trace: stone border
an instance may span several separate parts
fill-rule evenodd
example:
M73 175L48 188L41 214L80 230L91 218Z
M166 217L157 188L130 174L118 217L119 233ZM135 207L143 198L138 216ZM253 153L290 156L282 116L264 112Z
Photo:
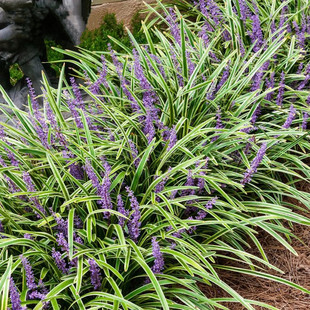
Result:
M118 2L127 1L125 0L93 0L92 2L92 6L93 6L109 3Z

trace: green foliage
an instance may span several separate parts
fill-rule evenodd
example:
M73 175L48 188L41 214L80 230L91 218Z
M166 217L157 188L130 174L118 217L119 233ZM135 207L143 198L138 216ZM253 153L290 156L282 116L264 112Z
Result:
M301 89L300 85L309 78L306 70L297 71L303 61L306 69L310 65L307 51L301 49L294 32L272 34L267 23L262 30L265 43L256 53L246 36L244 44L244 56L231 34L238 32L241 19L232 12L231 1L221 3L222 25L217 27L209 20L215 31L208 31L209 42L200 34L206 18L193 7L190 20L177 12L169 19L167 9L159 2L160 13L154 12L169 31L162 32L151 26L142 27L148 44L140 45L130 33L134 48L118 54L86 51L75 52L58 50L80 68L75 72L84 83L79 87L70 87L61 71L58 89L53 89L43 75L46 102L40 110L34 97L29 100L31 112L19 110L1 88L1 92L14 113L8 123L2 123L0 145L0 218L2 225L0 244L0 297L5 309L9 307L9 274L13 278L21 295L22 305L37 310L43 308L44 302L52 309L122 309L143 310L166 309L201 310L228 309L222 304L227 301L240 302L240 307L253 310L256 305L270 309L276 309L254 300L245 299L220 279L219 269L268 279L285 284L309 294L309 290L280 277L282 271L271 265L257 235L258 230L263 230L294 254L294 233L283 223L310 225L309 219L295 211L301 208L288 202L287 197L294 197L310 210L310 194L297 189L296 182L310 182L309 156L310 152L309 132L302 126L304 113L310 112L307 98L310 94L308 87ZM36 284L41 278L46 288L41 299L29 300L25 270L20 259L21 254L29 260ZM276 9L275 20L280 20L281 4L273 6L258 2L259 18L266 21ZM202 284L220 286L230 297L208 298L201 289ZM90 274L90 259L94 260L101 274L100 287L95 289ZM277 105L282 70L285 74L282 105ZM164 259L164 268L157 272L154 251ZM53 250L59 251L66 270L62 273ZM266 144L266 151L254 167L261 146ZM131 229L137 219L139 236L135 238ZM248 254L249 245L257 247L259 255ZM292 105L296 109L290 124L286 127ZM243 182L245 173L253 171L250 182ZM291 11L284 14L298 20L298 12ZM224 40L222 26L230 33L230 39ZM275 80L273 87L267 85L273 73ZM268 274L269 269L279 272L279 276ZM120 208L119 194L127 214ZM234 267L236 261L243 263L243 268ZM245 34L252 28L247 20ZM154 250L154 236L160 247ZM42 284L35 289L43 292ZM10 125L18 120L17 128ZM133 195L137 200L133 209ZM65 241L59 239L62 232Z
M10 81L13 87L23 76L23 73L18 64L13 64L15 65L10 66L9 73L10 71Z
M129 47L131 46L130 38L122 23L117 22L115 14L106 14L103 18L102 22L100 27L92 31L88 30L85 31L82 37L80 46L88 50L95 51L108 51L108 43L110 43L113 49L119 52L123 50L119 45L111 41L109 37L114 37L124 45L124 46ZM146 39L144 34L141 30L141 19L139 13L136 13L133 18L131 22L131 26L133 34L139 43L145 43Z
M58 48L62 48L61 46L54 41L52 40L45 40L46 51L47 55L48 62L51 62L51 66L53 70L55 70L57 76L59 76L61 70L62 64L60 63L54 63L52 62L62 61L63 59L63 54L53 49L54 47Z

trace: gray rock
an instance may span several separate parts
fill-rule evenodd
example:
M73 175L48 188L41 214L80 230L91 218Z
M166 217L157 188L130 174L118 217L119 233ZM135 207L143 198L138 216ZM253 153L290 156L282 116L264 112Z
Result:
M91 0L0 0L0 83L17 106L21 107L25 106L27 94L25 78L12 88L10 83L9 68L13 63L18 63L25 76L31 79L35 90L37 94L41 94L41 82L42 70L51 80L53 71L45 63L47 59L44 41L46 39L52 39L61 44L66 48L72 48L77 45L84 30L90 12ZM2 103L4 98L0 98Z

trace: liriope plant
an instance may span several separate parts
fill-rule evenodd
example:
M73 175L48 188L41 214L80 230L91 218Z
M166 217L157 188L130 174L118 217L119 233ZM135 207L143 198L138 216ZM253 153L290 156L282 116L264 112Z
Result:
M77 74L68 80L61 73L58 88L52 88L43 74L42 78L43 94L38 100L29 80L29 108L25 111L19 110L1 87L5 102L12 110L7 122L1 124L0 137L1 190L0 201L0 271L1 309L126 309L228 309L222 303L229 301L239 302L247 309L254 309L255 305L276 309L258 301L244 299L218 276L218 270L223 269L274 280L309 293L305 288L281 278L281 271L270 264L257 235L257 229L263 230L295 254L292 232L284 224L284 220L309 226L309 219L294 211L299 208L287 202L286 198L295 197L309 209L309 194L296 189L295 184L300 181L309 182L307 115L308 81L306 47L299 46L295 32L288 33L286 27L295 20L301 25L297 12L282 11L283 5L273 7L276 22L285 19L283 26L272 34L269 23L253 42L246 35L252 25L251 18L257 23L266 16L260 4L257 11L250 3L242 37L234 32L242 22L236 3L225 1L216 6L216 2L208 2L208 11L197 5L187 19L176 9L168 9L159 2L158 27L143 25L149 44L139 45L132 36L133 49L124 48L124 53L117 56L115 52L61 51L71 57ZM213 298L204 295L201 284L220 286L231 297ZM260 254L256 256L247 252L251 244L256 246ZM270 268L279 272L279 276L267 274ZM234 267L235 262L244 263L244 268ZM205 16L212 8L213 16ZM213 32L206 23L211 22ZM239 37L244 41L241 49Z

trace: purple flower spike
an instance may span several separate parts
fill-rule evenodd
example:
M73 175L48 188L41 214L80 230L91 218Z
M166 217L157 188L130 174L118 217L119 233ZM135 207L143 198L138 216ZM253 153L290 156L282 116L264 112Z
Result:
M293 104L291 104L289 114L285 122L282 127L285 129L288 129L291 125L295 117L296 113L296 109L295 109Z
M209 37L207 32L209 27L211 26L206 22L202 27L200 33L199 31L199 36L203 41L205 45L205 47L209 47L208 46L210 42Z
M145 134L147 138L148 143L150 144L153 139L154 138L156 133L153 121L155 119L153 119L151 111L148 108L145 121L145 125L143 131Z
M256 11L256 13L252 15L251 20L252 18L252 33L249 34L251 39L252 44L256 43L255 44L253 48L254 53L255 52L258 52L261 48L264 42L263 37L263 33L261 27L259 16L258 12ZM255 9L257 10L257 8Z
M242 21L246 21L246 19L251 17L251 13L249 9L245 0L238 0L239 4L241 19Z
M61 248L64 251L69 252L69 246L65 236L63 233L60 233L56 234L56 240L58 244Z
M127 225L128 225L129 233L132 240L137 243L139 235L140 235L140 228L141 224L140 220L141 216L140 211L140 206L137 200L132 191L131 191L129 187L125 187L128 194L128 196L130 200L131 208L133 211L130 220Z
M76 99L77 108L84 109L83 98L80 90L78 86L74 77L70 77L71 86L72 86L73 93Z
M205 0L199 0L199 8L201 12L207 19L208 20L212 20L215 24L217 27L222 19L221 12L219 8L216 3L212 0L208 0L204 1ZM210 27L208 30L208 31L212 31L213 29L211 26Z
M155 273L162 273L162 272L164 268L164 260L163 255L160 251L160 247L157 241L156 242L156 237L152 237L152 253L154 257L155 258L153 268L152 266L152 271Z
M103 85L107 88L108 88L108 84L106 80L107 73L107 69L104 55L101 55L102 69L100 69L98 79L90 86L90 90L93 94L98 95L100 91L100 86Z
M301 127L304 131L305 130L307 129L307 125L309 120L309 114L306 112L304 112L303 115L303 119Z
M242 57L246 56L245 55L245 49L244 44L240 36L238 34L238 39L240 52Z
M299 27L296 21L293 21L293 25L296 32L297 40L298 47L303 50L303 54L304 53L305 45L305 37L306 27L305 23L302 23L301 28L301 30Z
M215 205L218 198L219 197L215 197L213 198L207 202L207 204L205 206L206 209L208 210L212 209L214 205Z
M0 232L4 232L4 228L1 220L0 221Z
M30 97L34 110L39 110L39 104L37 100L35 91L33 87L33 85L31 79L27 78L26 79L26 80L29 92Z
M250 168L247 169L244 175L244 177L242 181L241 182L242 185L246 185L245 184L250 182L252 178L252 177L256 172L258 167L261 162L262 161L267 149L267 143L262 143L262 144L256 156L251 163Z
M216 124L215 128L218 129L223 129L224 127L222 123L221 111L220 107L218 107L216 115ZM219 137L220 136L216 136L211 139L212 142L216 141Z
M25 310L26 308L21 306L20 294L19 293L14 282L13 278L11 276L10 281L9 287L10 291L10 296L12 308L12 310Z
M68 92L64 92L64 95L66 99L67 104L70 110L75 122L77 127L81 129L84 127L82 122L80 118L80 115L77 109L78 107L78 103L77 99L73 98L71 98Z
M255 110L252 116L250 121L251 123L252 124L256 124L254 123L258 120L257 119L261 113L261 107L259 103Z
M121 195L119 195L118 194L117 199L118 212L127 217L129 216L129 211L125 209L123 201ZM119 224L122 228L126 225L125 224L126 219L122 217L119 217Z
M136 147L133 141L131 140L127 140L129 141L129 145L131 150L132 159L133 157L135 167L138 168L140 161L141 161L139 157L138 159L138 152Z
M109 173L111 172L111 168L107 162L105 160L104 164L105 172L103 179L102 185L100 185L98 191L97 191L101 198L101 199L99 202L99 203L103 209L112 209L113 207L110 195L110 191L111 181L109 177ZM103 213L105 218L109 218L110 216L110 212L107 211Z
M21 255L20 258L23 265L25 271L26 277L27 288L30 290L36 289L37 285L35 284L35 280L33 272L30 264L28 260L28 259Z
M310 65L308 65L306 69L306 73L305 78L300 84L297 89L298 90L302 90L306 85L310 79Z
M169 175L165 176L155 187L154 193L155 191L155 193L159 193L163 191L166 183L168 181L169 177ZM157 195L156 200L156 201L160 202L160 199ZM170 166L168 170L169 172L171 171L171 167ZM157 177L159 176L155 176L155 179L159 178Z
M32 235L27 233L25 234L24 235L25 240L26 239L33 240L32 236L30 236Z
M83 180L84 176L84 172L82 167L78 164L76 163L74 163L69 166L69 171L72 176L78 180Z
M187 179L185 185L186 186L195 186L195 179L193 178L193 174L191 170L189 170L187 175ZM182 190L181 195L182 196L186 196L195 195L196 190L194 189L185 189L187 190ZM189 213L191 208L189 206L186 211L186 213ZM194 201L190 200L186 202L189 204L190 204Z
M68 269L65 261L62 257L60 252L59 251L55 251L55 248L53 248L52 251L52 257L53 257L58 268L63 274L68 274Z
M299 74L301 74L302 71L304 66L304 63L300 63L299 65L296 73Z
M23 174L23 179L26 185L28 193L29 192L34 192L36 191L31 179L31 178L28 172L24 171ZM29 197L30 201L33 202L33 203L37 209L41 211L45 216L46 214L46 212L42 206L39 202L37 198L38 197ZM41 218L41 216L36 212L38 218Z
M174 38L176 42L180 45L181 45L181 41L180 30L179 26L176 20L177 20L176 14L172 8L169 8L169 15L166 16L166 20L168 23L170 28L171 34Z
M169 139L168 150L172 149L177 142L177 135L176 131L175 126L170 130Z
M218 84L216 88L216 93L217 93L227 80L228 80L230 68L230 64L229 64L226 66L221 79Z
M97 189L97 191L100 187L100 183L98 178L89 160L87 159L86 159L84 168L89 179L91 180L93 187Z
M102 277L101 276L100 269L97 264L95 260L93 259L89 259L88 262L90 266L91 280L91 282L95 290L98 290L101 286Z
M270 77L270 80L267 80L266 78L266 87L267 89L271 89L274 88L275 84L275 78L274 80L275 74L274 72L273 72ZM273 96L274 92L273 90L272 92L270 92L266 95L265 99L269 101L272 101L273 100Z

